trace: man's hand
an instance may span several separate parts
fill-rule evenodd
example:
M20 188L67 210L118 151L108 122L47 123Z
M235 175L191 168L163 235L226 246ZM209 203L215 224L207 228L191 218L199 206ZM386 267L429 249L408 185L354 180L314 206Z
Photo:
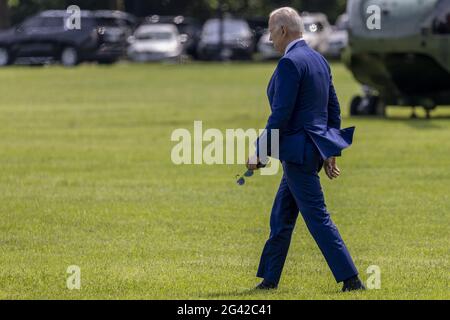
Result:
M254 155L250 156L247 161L246 164L247 169L252 170L257 170L259 169L258 165L260 162L259 157L255 156L257 155L255 153Z
M336 178L340 175L340 171L336 164L336 158L334 157L330 157L324 161L324 167L326 174L330 180L331 179Z

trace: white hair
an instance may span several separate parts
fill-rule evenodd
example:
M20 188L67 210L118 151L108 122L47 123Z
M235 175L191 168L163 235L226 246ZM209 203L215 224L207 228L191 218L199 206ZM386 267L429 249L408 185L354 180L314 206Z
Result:
M272 18L273 23L278 27L285 26L289 31L303 34L304 30L304 25L302 19L299 14L296 10L290 7L282 7L271 12L269 18Z

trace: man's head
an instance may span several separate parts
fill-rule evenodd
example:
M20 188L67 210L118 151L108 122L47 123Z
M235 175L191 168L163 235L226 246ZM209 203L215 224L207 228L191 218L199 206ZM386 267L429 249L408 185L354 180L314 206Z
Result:
M273 11L270 15L269 20L269 25L270 39L273 43L276 50L282 54L283 54L288 44L292 41L296 39L301 37L303 32L303 23L301 18L299 14L295 9L288 7L284 7Z

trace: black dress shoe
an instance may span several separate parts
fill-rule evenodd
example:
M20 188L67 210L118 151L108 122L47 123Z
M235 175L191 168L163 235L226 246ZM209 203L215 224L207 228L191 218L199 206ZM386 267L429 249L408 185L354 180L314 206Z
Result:
M263 281L254 288L257 290L266 290L277 289L277 285L264 281Z
M346 292L358 290L366 290L365 286L357 276L356 276L349 279L345 280L343 285L342 292Z

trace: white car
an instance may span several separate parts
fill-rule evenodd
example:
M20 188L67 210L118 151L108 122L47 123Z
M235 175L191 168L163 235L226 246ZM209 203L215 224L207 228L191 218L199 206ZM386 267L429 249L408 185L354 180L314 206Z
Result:
M273 46L273 45L272 41L268 40L270 39L270 32L266 31L261 37L257 45L258 52L260 53L262 59L277 59L281 57L281 54L277 52Z
M179 33L177 27L172 24L150 24L138 27L133 36L128 40L130 44L127 51L128 56L131 60L140 62L149 61L176 60L182 53L183 49Z
M303 37L309 46L322 54L327 53L329 44L328 39L332 32L332 28L328 21L327 17L323 14L319 13L309 14L310 13L302 15L302 19L304 23L304 28ZM263 59L274 59L282 57L273 47L273 43L269 40L270 36L269 31L266 31L260 39L258 43L258 51Z
M325 14L319 13L309 13L302 15L302 17L304 24L304 32L303 37L310 47L322 54L326 53L328 49L328 41L329 37L332 32L331 26Z

